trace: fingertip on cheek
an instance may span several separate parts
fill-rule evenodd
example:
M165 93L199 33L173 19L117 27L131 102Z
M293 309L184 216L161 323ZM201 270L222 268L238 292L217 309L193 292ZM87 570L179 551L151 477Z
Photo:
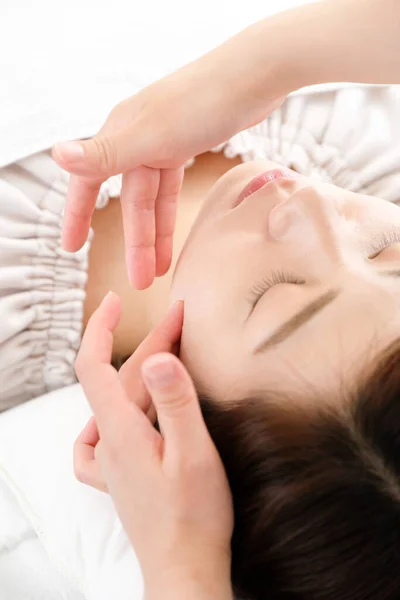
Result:
M106 325L112 332L116 327L121 317L122 309L121 302L119 296L110 290L105 296L102 301L98 309L97 309L102 317L106 319Z

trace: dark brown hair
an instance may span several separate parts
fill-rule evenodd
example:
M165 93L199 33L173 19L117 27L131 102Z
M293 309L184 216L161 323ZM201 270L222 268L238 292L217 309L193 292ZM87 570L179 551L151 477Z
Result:
M245 400L235 404L216 402L204 397L200 399L204 418L225 465L234 500L235 526L232 542L232 580L237 598L248 600L400 600L400 348L397 344L389 349L356 391L333 403L318 397L294 401L274 396Z

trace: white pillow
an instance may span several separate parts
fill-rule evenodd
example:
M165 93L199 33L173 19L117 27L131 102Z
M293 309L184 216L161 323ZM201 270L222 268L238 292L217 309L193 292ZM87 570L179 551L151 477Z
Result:
M114 597L120 600L139 600L143 593L142 578L138 562L121 525L110 497L105 494L77 482L73 474L72 453L74 441L92 413L81 388L78 384L48 394L0 415L0 476L14 493L21 507L35 529L47 552L51 561L84 595L89 600L109 600Z

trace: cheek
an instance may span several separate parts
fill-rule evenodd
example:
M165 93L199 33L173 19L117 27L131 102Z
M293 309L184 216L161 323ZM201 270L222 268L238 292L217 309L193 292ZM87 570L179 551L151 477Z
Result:
M208 315L207 323L205 323L200 312L192 310L189 305L185 311L184 324L182 332L179 357L188 370L192 378L198 393L209 394L211 389L215 389L210 385L218 379L217 369L221 369L223 353L219 347L219 343L222 338L216 330L213 334L210 327L210 315ZM216 348L220 357L216 360L215 352Z
M229 355L234 346L228 339L224 332L213 332L203 327L199 328L189 319L183 330L180 351L180 359L186 367L193 380L197 393L207 395L217 400L226 396L233 385L239 366L234 362L237 357ZM237 346L235 354L237 355Z
M356 197L356 200L349 204L346 210L350 217L357 221L362 225L367 226L373 231L378 227L400 226L400 208L396 205L390 202L378 198L367 196Z
M184 302L184 321L180 349L180 358L187 368L193 379L198 390L208 394L211 390L213 395L220 392L221 383L229 384L232 370L238 354L238 335L237 328L228 311L224 310L218 293L214 286L199 285L196 278L191 288L186 291Z
M196 232L192 231L183 248L177 262L171 286L171 301L182 299L185 303L185 312L190 309L194 314L200 311L205 314L209 313L211 307L217 307L221 303L229 288L229 272L224 268L220 258L226 255L224 251L225 245L222 236L215 235L214 231L209 229Z

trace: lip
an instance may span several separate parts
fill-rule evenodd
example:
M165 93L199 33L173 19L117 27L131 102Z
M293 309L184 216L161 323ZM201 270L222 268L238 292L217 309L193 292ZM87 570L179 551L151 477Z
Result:
M233 208L242 203L245 199L266 186L282 179L297 179L301 177L298 173L286 168L278 168L269 170L262 173L253 178L242 190L235 201L232 207Z

